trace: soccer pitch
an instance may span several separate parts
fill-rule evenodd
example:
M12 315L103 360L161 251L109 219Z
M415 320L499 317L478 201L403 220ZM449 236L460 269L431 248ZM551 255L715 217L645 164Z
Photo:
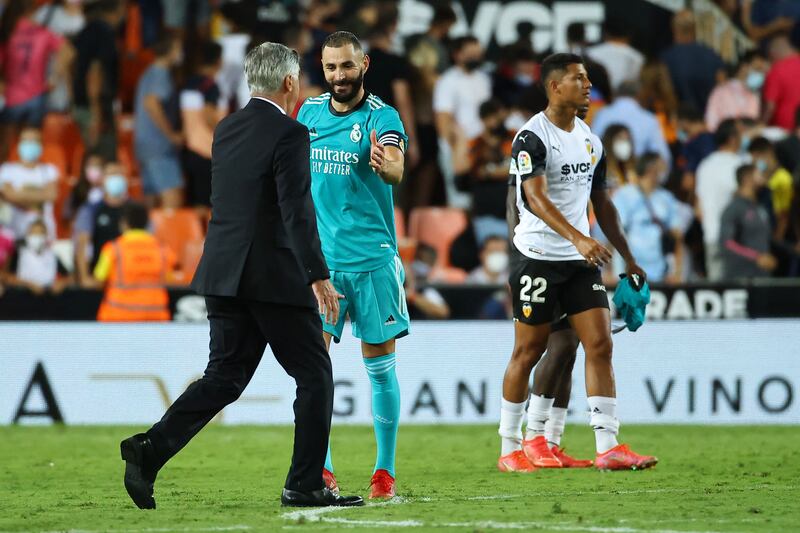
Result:
M542 470L530 475L499 473L495 466L499 444L495 426L400 426L398 460L398 499L385 503L369 503L363 508L281 509L278 498L290 461L292 428L212 425L199 434L160 474L156 486L157 511L139 511L128 498L122 484L123 463L119 458L118 441L143 428L115 427L1 427L0 436L0 531L164 532L314 530L347 529L393 531L486 531L496 529L625 533L644 531L738 532L796 530L800 519L800 427L622 426L622 435L637 451L656 454L662 462L649 471L601 473L594 470ZM333 460L343 492L366 494L374 458L372 427L340 426L333 429ZM565 441L569 451L580 457L593 456L593 434L587 426L572 425L566 430Z

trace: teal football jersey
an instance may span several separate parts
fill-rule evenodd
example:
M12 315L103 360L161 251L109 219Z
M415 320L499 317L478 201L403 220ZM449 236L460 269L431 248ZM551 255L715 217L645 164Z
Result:
M339 113L332 108L330 93L307 99L301 107L297 119L309 129L311 152L311 190L315 206L323 253L331 270L346 272L365 272L377 270L393 259L397 252L392 186L384 182L369 166L370 150L370 131L376 130L379 142L405 150L407 137L397 111L383 102L377 96L367 94L360 104L349 112Z

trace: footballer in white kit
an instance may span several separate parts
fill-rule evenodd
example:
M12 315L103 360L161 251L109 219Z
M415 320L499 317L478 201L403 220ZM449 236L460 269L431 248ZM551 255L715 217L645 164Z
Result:
M605 159L601 142L578 116L578 110L588 105L591 85L581 57L573 54L553 54L542 63L541 78L548 96L548 109L532 117L514 137L510 172L516 189L516 209L518 220L513 236L513 260L509 280L514 307L515 346L504 377L500 427L502 449L498 464L500 471L529 472L539 467L557 468L564 466L548 445L544 435L544 427L554 400L532 394L528 403L528 438L522 436L522 420L525 414L530 374L545 350L554 320L565 315L586 351L586 390L597 447L595 466L602 469L640 469L652 466L658 461L654 457L635 454L626 445L617 443L616 394L611 360L612 350L609 306L599 267L611 260L611 252L589 236L588 205L591 197L602 230L625 260L627 274L646 277L630 252L615 209L606 190Z

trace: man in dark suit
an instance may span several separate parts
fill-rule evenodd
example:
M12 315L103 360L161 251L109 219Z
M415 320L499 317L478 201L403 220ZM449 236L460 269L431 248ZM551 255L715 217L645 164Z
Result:
M154 508L153 487L158 470L221 410L240 396L254 373L268 343L278 361L298 385L294 408L296 428L292 461L281 499L283 506L363 505L361 497L341 497L324 487L322 473L331 421L333 394L331 363L322 336L322 326L317 310L334 322L339 312L338 295L329 280L329 272L321 251L310 188L309 137L306 128L287 116L299 97L299 65L297 53L280 44L264 43L249 53L244 66L252 98L244 109L227 117L216 128L212 150L212 215L203 255L191 287L205 297L210 325L210 360L202 378L190 385L151 429L121 442L121 456L126 462L125 487L139 508Z

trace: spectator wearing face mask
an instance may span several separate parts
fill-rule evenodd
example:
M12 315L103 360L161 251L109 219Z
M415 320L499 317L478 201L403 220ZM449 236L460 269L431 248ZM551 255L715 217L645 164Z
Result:
M11 205L11 219L9 225L17 239L23 239L27 234L28 226L35 220L40 218L44 220L49 238L56 238L56 223L54 215L53 204L57 196L58 171L54 165L40 162L43 150L40 129L28 127L22 130L17 150L20 162L5 162L0 167L0 198Z
M503 284L507 281L508 275L509 258L508 249L508 241L506 237L496 235L486 238L483 242L480 253L480 266L472 271L466 279L467 283L482 285L496 285Z
M472 196L472 206L473 226L477 245L492 235L502 234L508 229L505 217L505 202L508 186L508 157L513 139L513 132L508 131L504 124L507 112L500 102L494 99L481 104L479 112L484 128L482 133L468 144L461 143L454 159L454 167L460 189L469 192Z
M658 120L654 113L644 108L638 100L639 92L639 82L627 81L622 83L618 89L613 103L599 110L592 121L592 128L595 133L602 137L608 127L612 124L621 124L627 127L631 134L633 142L634 154L638 157L647 152L657 152L667 163L669 168L671 164L672 157Z
M16 251L6 266L6 285L27 288L36 295L42 295L48 290L56 294L60 293L70 282L69 272L57 257L51 246L51 241L47 235L47 229L42 219L37 219L29 225L25 238L19 242Z
M753 163L766 181L766 186L769 190L771 199L770 203L775 217L775 225L773 237L776 241L785 241L789 228L789 216L794 194L793 178L790 172L779 164L773 144L764 137L758 137L751 141L748 150L752 158Z
M766 59L758 52L752 51L745 54L726 80L718 84L710 95L705 114L705 121L709 130L716 130L721 121L727 118L746 118L759 119L761 115L761 101L760 92L763 86L768 65Z
M631 251L647 274L648 280L654 282L667 281L671 283L680 283L683 277L683 245L684 217L679 203L671 193L659 185L659 177L664 170L665 163L658 154L648 153L641 157L637 164L638 182L621 187L612 198L619 214L621 224L627 236Z
M440 140L440 165L444 175L448 203L455 207L467 207L469 203L469 196L458 192L455 187L453 168L453 154L460 142L468 142L481 134L483 126L479 113L480 105L491 98L491 80L488 74L479 68L483 63L483 50L480 43L475 37L467 36L456 40L453 54L456 64L443 73L436 83L433 96L433 107L437 132Z
M128 200L127 189L127 182L122 165L117 162L108 162L103 169L103 197L101 201L95 204L87 203L79 210L74 226L75 246L75 258L77 281L83 287L90 288L97 285L91 273L97 262L99 252L106 243L115 239L120 235L120 220L122 211Z
M608 188L615 189L628 183L635 183L636 179L635 162L633 144L630 132L623 124L612 124L606 130L602 140L603 144L606 148L607 178Z
M720 226L719 242L723 263L723 279L732 279L762 277L768 276L777 266L777 260L769 251L771 230L767 211L757 202L757 192L763 179L759 170L753 164L746 164L738 168L736 172L737 189L736 193L722 214Z
M424 243L419 243L411 267L405 270L411 274L406 277L405 283L406 297L412 316L420 316L433 319L447 319L450 315L450 308L440 293L434 288L430 286L433 271L437 256L436 249Z

